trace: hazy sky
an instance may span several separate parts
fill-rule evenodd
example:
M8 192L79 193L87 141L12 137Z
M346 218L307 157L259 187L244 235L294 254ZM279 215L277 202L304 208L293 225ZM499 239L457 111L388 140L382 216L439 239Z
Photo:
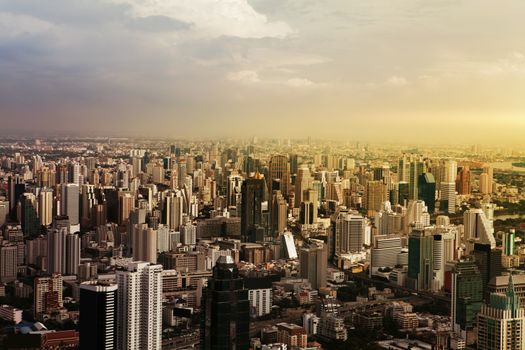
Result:
M239 136L297 136L305 135L370 140L437 140L452 142L464 138L466 142L520 142L525 132L525 1L447 0L74 0L0 0L0 112L1 130L122 134L184 137Z

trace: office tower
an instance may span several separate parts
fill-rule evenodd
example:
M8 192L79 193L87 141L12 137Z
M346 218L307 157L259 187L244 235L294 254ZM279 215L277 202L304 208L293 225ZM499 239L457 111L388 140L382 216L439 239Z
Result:
M59 229L48 230L47 238L48 244L48 271L51 273L61 273L65 272L66 256L66 242L66 237L68 233L66 228Z
M423 231L425 230L414 229L410 235L408 245L409 249L408 264L408 280L410 288L420 290L428 290L432 287L433 271L433 247L434 237L428 232Z
M271 226L270 227L271 234L275 236L285 231L287 226L288 206L286 201L284 197L280 191L274 191L273 195L272 202L270 217Z
M155 264L157 261L157 233L153 228L149 228L147 224L138 224L133 227L133 259L136 261L142 261L149 262Z
M501 261L502 251L499 249L492 248L490 244L475 243L473 249L471 253L474 257L475 262L480 272L482 277L483 287L483 296L487 302L489 298L488 283L496 277L501 275L502 270L502 266Z
M142 171L142 165L143 159L140 157L132 157L131 159L132 169L132 173L134 177L137 177Z
M181 226L180 236L182 244L188 246L194 247L196 244L197 230L196 226L189 222Z
M116 327L117 307L117 290L118 288L116 284L104 283L93 281L80 284L80 318L79 322L80 340L80 350L89 350L94 349L109 350L116 349L116 339L117 331Z
M80 242L79 235L70 233L66 235L65 240L66 244L65 257L65 271L66 275L78 275L78 267L80 263Z
M98 203L96 198L95 191L95 185L85 184L81 188L81 202L80 207L81 225L85 226L89 226L95 224L94 218L96 213L96 207Z
M22 177L16 174L8 177L8 194L10 209L11 219L16 219L16 207L21 195L25 192L25 184Z
M9 213L9 207L10 205L8 201L4 201L0 200L0 226L2 226L7 222Z
M169 251L174 247L172 244L172 233L174 233L174 231L170 231L168 227L163 225L160 225L157 229L157 253L160 253ZM180 240L180 232L179 234L179 242Z
M314 222L314 203L313 203L309 201L305 201L301 203L300 209L300 213L299 222L304 225L312 225Z
M464 243L467 248L467 255L472 249L474 243L490 244L491 248L496 248L496 242L493 233L494 229L491 221L486 216L482 209L469 209L464 212L463 220L464 226Z
M488 165L487 165L483 167L483 172L480 176L480 192L483 194L493 193L493 186L494 182L493 177L493 170L492 166Z
M319 241L309 243L309 245L303 245L300 251L300 276L303 278L308 279L314 289L318 289L326 286L327 256L327 245Z
M508 232L504 232L503 235L503 255L507 256L511 256L514 255L515 249L515 238L516 234L514 229L512 229Z
M298 160L299 158L297 154L291 154L289 155L290 165L290 173L293 174L298 174L299 163Z
M279 189L285 198L288 198L290 187L290 171L288 159L287 155L273 155L270 159L268 167L268 183L267 185L270 190L272 187L272 182L276 179L280 179L280 187Z
M128 192L119 192L118 200L118 224L124 226L129 222L130 213L134 209L135 203L135 199L134 195Z
M244 242L253 241L255 240L255 229L263 224L262 207L262 203L264 199L264 177L257 173L254 177L245 180L242 185L241 216L241 236Z
M430 216L425 202L420 200L416 201L411 201L408 203L405 224L410 227L410 225L420 229L430 225ZM408 226L406 232L408 233Z
M424 162L421 160L415 160L410 163L409 168L409 176L408 180L409 184L409 200L416 200L419 198L418 189L418 180L420 175L424 173Z
M0 247L0 283L7 283L15 281L17 277L18 256L17 245L4 242Z
M301 202L305 201L305 191L312 188L313 179L312 179L309 168L303 164L298 170L296 179L295 184L295 207L299 209Z
M359 252L363 248L365 229L365 221L363 216L340 211L336 221L335 238L335 253L339 255L340 254Z
M238 202L240 202L241 196L241 191L243 179L241 175L235 174L237 175L232 175L228 176L227 186L226 190L227 202L227 207L233 206L237 206Z
M435 206L436 183L432 173L427 172L419 175L418 187L419 185L418 193L419 199L424 201L427 206L428 210L430 214L434 213Z
M388 195L387 186L381 181L368 181L366 185L365 196L365 207L368 211L369 216L373 216L376 212L380 211L384 202L388 200L387 195Z
M64 215L68 216L71 227L79 224L79 188L78 184L74 183L68 183L62 185L62 190L60 204L61 204L60 215Z
M181 191L184 187L184 185L187 174L187 169L185 160L180 160L177 164L177 171L178 187Z
M451 317L453 329L456 333L460 334L470 329L475 326L477 312L479 312L483 303L483 281L482 276L474 262L467 260L461 260L455 263L452 273L451 308Z
M521 305L520 300L516 294L513 283L512 276L510 276L508 288L506 294L494 293L490 294L490 305L482 305L481 310L477 318L477 325L478 329L477 336L477 349L482 350L521 350L525 349L525 310Z
M162 164L155 164L152 169L152 182L156 184L160 184L164 183L165 174L165 170Z
M281 236L281 253L280 251L281 258L286 259L295 259L298 257L293 235L291 232L287 231L288 232L284 232Z
M456 209L456 199L455 186L455 182L441 182L441 187L440 208L443 212L450 213L455 213Z
M46 188L41 189L39 194L38 211L38 216L40 220L40 225L46 226L50 226L52 222L53 214L53 193L52 189Z
M25 193L20 196L21 214L21 219L22 229L25 236L34 237L40 233L40 221L37 214L37 203L35 195L31 193Z
M402 244L401 237L394 235L379 235L374 237L373 241L373 245L371 249L370 260L370 276L377 272L379 268L384 267L394 267L397 263L397 258L402 249Z
M398 203L401 205L406 206L406 202L407 204L409 200L409 186L408 182L399 182L397 188L398 186Z
M36 277L34 280L34 302L33 309L35 318L41 319L43 314L50 313L63 307L63 279L61 275L55 273L50 276L42 277Z
M398 182L407 182L408 184L409 176L408 177L409 169L409 160L408 160L406 155L403 155L403 157L399 159L398 164L397 174L398 176Z
M182 223L182 218L184 210L184 199L180 190L175 192L170 192L168 196L165 198L164 205L164 220L166 225L172 230L178 231Z
M154 265L144 262L131 262L122 270L117 270L116 275L116 279L118 287L117 298L117 349L150 350L157 350L161 349L162 343L162 265Z
M244 288L243 279L239 276L239 272L231 256L220 256L217 261L213 271L213 277L208 280L208 286L203 292L203 299L201 313L201 317L200 348L204 350L235 349L248 349L250 337L249 333L250 311L250 304L248 294L248 290Z
M469 166L464 165L461 169L458 174L456 181L456 191L461 195L469 195L471 192L471 185L470 170Z

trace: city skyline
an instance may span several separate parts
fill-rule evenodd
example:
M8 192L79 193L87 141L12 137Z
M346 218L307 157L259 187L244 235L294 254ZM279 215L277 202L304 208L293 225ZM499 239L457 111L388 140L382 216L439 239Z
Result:
M0 113L4 132L94 135L108 133L124 136L206 138L235 136L347 138L369 142L410 140L416 143L459 143L508 144L520 142L525 126L525 105L520 93L525 87L525 48L520 35L525 28L521 18L525 5L519 1L510 1L499 7L488 1L406 1L369 3L336 1L320 4L314 1L211 1L207 0L170 2L129 0L71 1L5 1L0 1Z

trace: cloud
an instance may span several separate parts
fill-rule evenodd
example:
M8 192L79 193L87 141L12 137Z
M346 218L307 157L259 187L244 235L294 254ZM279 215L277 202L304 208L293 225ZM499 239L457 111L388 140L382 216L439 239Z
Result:
M261 81L257 72L252 70L243 70L245 71L241 71L229 73L227 77L229 80L244 83L258 83Z
M173 31L186 30L191 28L192 24L178 20L177 19L158 15L160 16L153 16L134 18L129 20L129 26L134 29L155 32L169 32Z
M291 78L286 81L286 85L291 87L298 88L311 88L319 86L319 85L315 83L310 80L303 78Z
M408 80L405 78L401 76L391 76L385 81L384 85L389 86L400 87L405 86L408 84Z
M502 75L525 76L525 55L519 52L513 52L506 57L501 59L494 63L490 63L485 65L482 70L482 74L490 76Z
M110 0L116 3L129 5L131 9L130 14L136 18L141 18L153 16L164 16L188 23L194 23L197 33L206 37L232 36L243 38L284 38L293 32L290 26L282 21L270 22L266 16L255 11L253 7L245 0L180 0L176 1L156 0Z

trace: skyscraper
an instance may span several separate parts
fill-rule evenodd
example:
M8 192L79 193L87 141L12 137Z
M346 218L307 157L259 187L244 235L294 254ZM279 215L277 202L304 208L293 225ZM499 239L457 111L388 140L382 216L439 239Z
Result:
M66 235L65 240L65 271L66 275L78 275L78 269L80 262L80 248L81 250L79 235L70 233Z
M418 187L419 185L418 193L419 199L424 201L428 208L428 212L432 214L435 210L436 187L436 183L434 177L432 173L427 172L419 175Z
M161 350L162 332L162 265L154 265L144 262L131 262L122 270L117 270L116 277L118 287L117 300L117 349L144 350Z
M221 350L232 349L237 350L248 349L250 344L249 326L250 316L250 304L248 294L248 290L244 288L243 281L231 256L223 256L219 257L213 270L213 277L208 280L208 288L204 290L203 300L201 312L201 335L200 348L203 350Z
M245 242L254 240L255 234L254 235L255 229L263 224L262 209L262 203L264 199L264 177L257 173L254 177L245 180L242 185L241 214L241 237Z
M149 228L147 224L138 224L133 226L133 259L136 261L143 261L153 263L153 264L157 262L157 233L153 228Z
M515 238L516 234L514 229L509 230L511 231L505 232L504 231L503 238L503 254L507 256L509 256L514 255L515 245Z
M71 226L79 225L79 188L78 184L74 183L68 183L62 185L61 202L61 206L60 215L65 215L69 217L69 221Z
M410 163L409 168L409 200L416 200L419 198L418 189L418 180L420 175L424 173L424 162L420 159L414 160Z
M473 328L475 324L477 314L480 310L483 303L483 289L482 284L483 282L481 274L473 261L465 260L460 260L455 265L452 274L451 318L454 331L459 334L464 332Z
M280 180L280 187L281 192L285 198L288 198L290 187L290 169L287 155L274 155L270 158L269 165L269 175L267 180L268 182L267 186L270 190L272 187L272 182L276 179Z
M318 289L326 286L327 256L327 245L319 241L312 241L312 242L308 245L304 245L300 251L300 274L302 278L308 279L314 289Z
M359 252L363 248L365 229L365 222L363 216L346 212L342 212L337 216L335 235L335 253L339 254Z
M487 287L489 282L494 278L501 275L502 269L502 251L496 248L492 248L490 244L475 243L473 251L471 253L474 257L475 262L482 276L483 296L486 301L490 300L489 299L489 295Z
M414 289L421 290L428 290L431 288L433 275L433 243L434 239L432 235L422 230L413 230L409 237L408 277L409 286Z
M63 307L63 277L59 274L52 274L51 276L41 277L36 277L34 281L34 302L33 309L35 318L41 319L43 314L48 313Z
M287 203L280 191L274 191L273 195L272 202L270 217L270 226L271 234L275 235L284 232L286 228L287 223L288 207Z
M53 216L53 193L52 189L46 188L41 189L39 194L38 211L38 216L40 220L40 225L47 226L51 225Z
M477 336L477 349L482 350L521 350L525 349L525 309L521 306L520 301L515 291L511 275L509 278L509 285L506 294L494 293L490 294L490 305L483 305L477 319L477 325L478 329Z
M95 281L93 282L85 282L80 285L80 320L79 324L80 336L80 350L85 350L98 349L109 350L116 349L116 339L117 331L116 327L117 307L117 290L118 288L116 284L102 283Z
M37 214L37 203L35 195L31 193L25 193L20 197L21 211L21 222L23 231L25 236L29 236L33 237L39 234L40 230L40 221Z

